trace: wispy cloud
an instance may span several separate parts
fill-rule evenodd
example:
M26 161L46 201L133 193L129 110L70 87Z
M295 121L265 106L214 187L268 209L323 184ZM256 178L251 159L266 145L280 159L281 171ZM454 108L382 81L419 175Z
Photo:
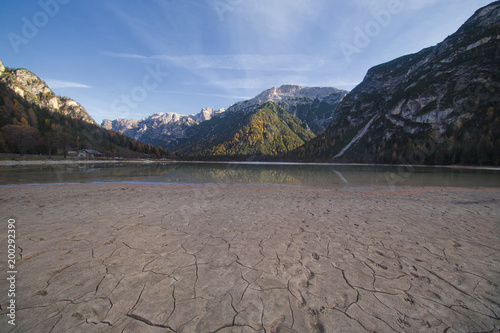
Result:
M169 90L161 91L163 90L158 90L157 92L180 95L195 96L219 97L223 98L232 99L236 99L243 100L250 99L254 96L244 96L238 95L224 94L204 93L195 93L187 91L177 91Z
M154 56L153 59L158 59L177 66L192 69L219 69L242 70L284 70L299 71L312 69L321 66L324 62L321 58L312 56L300 55L269 55L247 54L238 54L234 55L201 55L179 56Z
M254 31L265 38L278 39L296 43L298 42L293 38L301 35L302 31L307 30L316 23L317 18L324 14L326 9L331 1L327 0L304 1L302 0L275 0L271 1L265 0L254 0L252 1L240 1L240 5L234 7L234 16L230 23L241 31ZM227 1L230 3L235 1Z
M48 79L50 80L46 80L47 85L52 89L72 88L91 88L91 86L75 82L59 80L54 80Z
M113 57L131 59L142 60L159 61L171 65L192 70L201 69L215 69L238 70L260 70L305 71L321 67L325 62L322 58L314 56L310 56L298 54L288 55L270 55L248 54L204 55L193 55L181 56L161 55L147 56L136 54L109 52L103 52L104 55Z
M136 54L124 53L111 52L106 51L102 52L102 54L107 56L114 57L132 59L150 59L146 56Z
M220 80L216 80L208 81L206 85L220 88L229 90L232 89L267 89L274 86L279 86L283 84L296 84L300 85L309 86L307 78L303 76L299 75L286 75L284 76L263 76L247 78L236 79Z
M247 78L227 80L214 80L207 82L207 85L229 90L234 89L267 89L274 86L279 86L283 84L297 84L302 86L315 87L335 87L349 90L359 84L359 81L353 81L344 78L320 79L310 78L306 76L298 75L286 75L284 76L264 76L251 78Z

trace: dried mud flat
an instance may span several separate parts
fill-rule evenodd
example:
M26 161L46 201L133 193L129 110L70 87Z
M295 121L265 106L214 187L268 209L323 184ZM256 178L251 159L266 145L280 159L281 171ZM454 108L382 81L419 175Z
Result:
M474 189L398 188L394 190L379 188L322 191L302 188L153 186L108 184L0 188L1 248L7 249L7 220L15 217L20 258L17 262L16 311L17 326L7 324L6 309L8 283L4 277L0 281L0 331L7 332L363 332L496 332L500 327L500 189ZM8 271L3 257L0 263L2 272Z

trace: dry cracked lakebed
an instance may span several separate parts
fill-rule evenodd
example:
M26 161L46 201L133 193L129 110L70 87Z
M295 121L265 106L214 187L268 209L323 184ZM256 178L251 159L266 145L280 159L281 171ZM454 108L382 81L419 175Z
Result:
M319 190L305 188L232 186L224 187L155 186L111 184L0 187L1 227L0 248L3 257L0 261L3 277L0 281L0 331L9 332L301 332L497 332L500 326L500 189L422 188ZM16 327L8 324L7 220L16 220Z

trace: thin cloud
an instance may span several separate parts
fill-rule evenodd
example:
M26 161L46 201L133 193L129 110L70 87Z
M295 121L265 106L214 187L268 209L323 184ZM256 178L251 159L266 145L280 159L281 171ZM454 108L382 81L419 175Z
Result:
M136 54L109 52L102 52L103 55L120 58L142 60L148 60L154 62L160 61L174 66L192 70L201 69L249 70L260 70L268 71L272 70L279 71L303 71L310 70L321 67L325 62L322 58L314 56L310 56L298 54L292 55L268 55L248 54L214 55L195 55L179 56L161 55L147 56Z
M232 99L242 99L247 100L245 99L250 99L254 96L243 96L237 95L223 94L203 93L194 93L187 91L179 91L167 90L163 91L161 90L157 90L157 92L161 92L171 94L183 95L194 96L218 97Z
M132 59L150 59L146 56L136 54L124 53L122 53L110 52L107 51L103 52L102 53L102 54L107 56L114 57Z
M47 85L51 88L54 89L73 88L91 88L91 86L75 82L70 81L56 80L46 80Z
M238 54L234 55L201 55L179 56L154 56L153 59L159 59L177 66L192 69L218 69L241 70L291 70L296 71L313 69L321 66L324 62L321 58L317 57L302 55L269 55L247 54Z
M275 86L279 86L283 84L296 84L306 86L303 82L305 78L301 76L283 76L281 77L275 76L271 77L263 77L247 78L239 79L217 80L208 81L206 85L221 88L226 90L239 89L259 89L263 90Z

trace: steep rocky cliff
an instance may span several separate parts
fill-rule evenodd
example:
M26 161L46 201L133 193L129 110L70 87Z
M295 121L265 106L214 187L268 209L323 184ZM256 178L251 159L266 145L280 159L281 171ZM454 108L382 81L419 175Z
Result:
M498 107L500 86L500 2L496 1L478 11L455 33L436 46L427 48L415 54L408 55L370 69L363 81L344 98L336 111L332 122L324 134L316 138L296 151L298 158L360 162L430 164L454 163L481 164L500 164L500 116Z
M27 100L28 102L37 104L38 106L48 108L63 115L82 120L88 123L96 124L92 118L80 104L69 98L55 95L45 82L27 69L13 69L4 67L3 63L0 60L0 81L4 82L7 86L23 99Z

